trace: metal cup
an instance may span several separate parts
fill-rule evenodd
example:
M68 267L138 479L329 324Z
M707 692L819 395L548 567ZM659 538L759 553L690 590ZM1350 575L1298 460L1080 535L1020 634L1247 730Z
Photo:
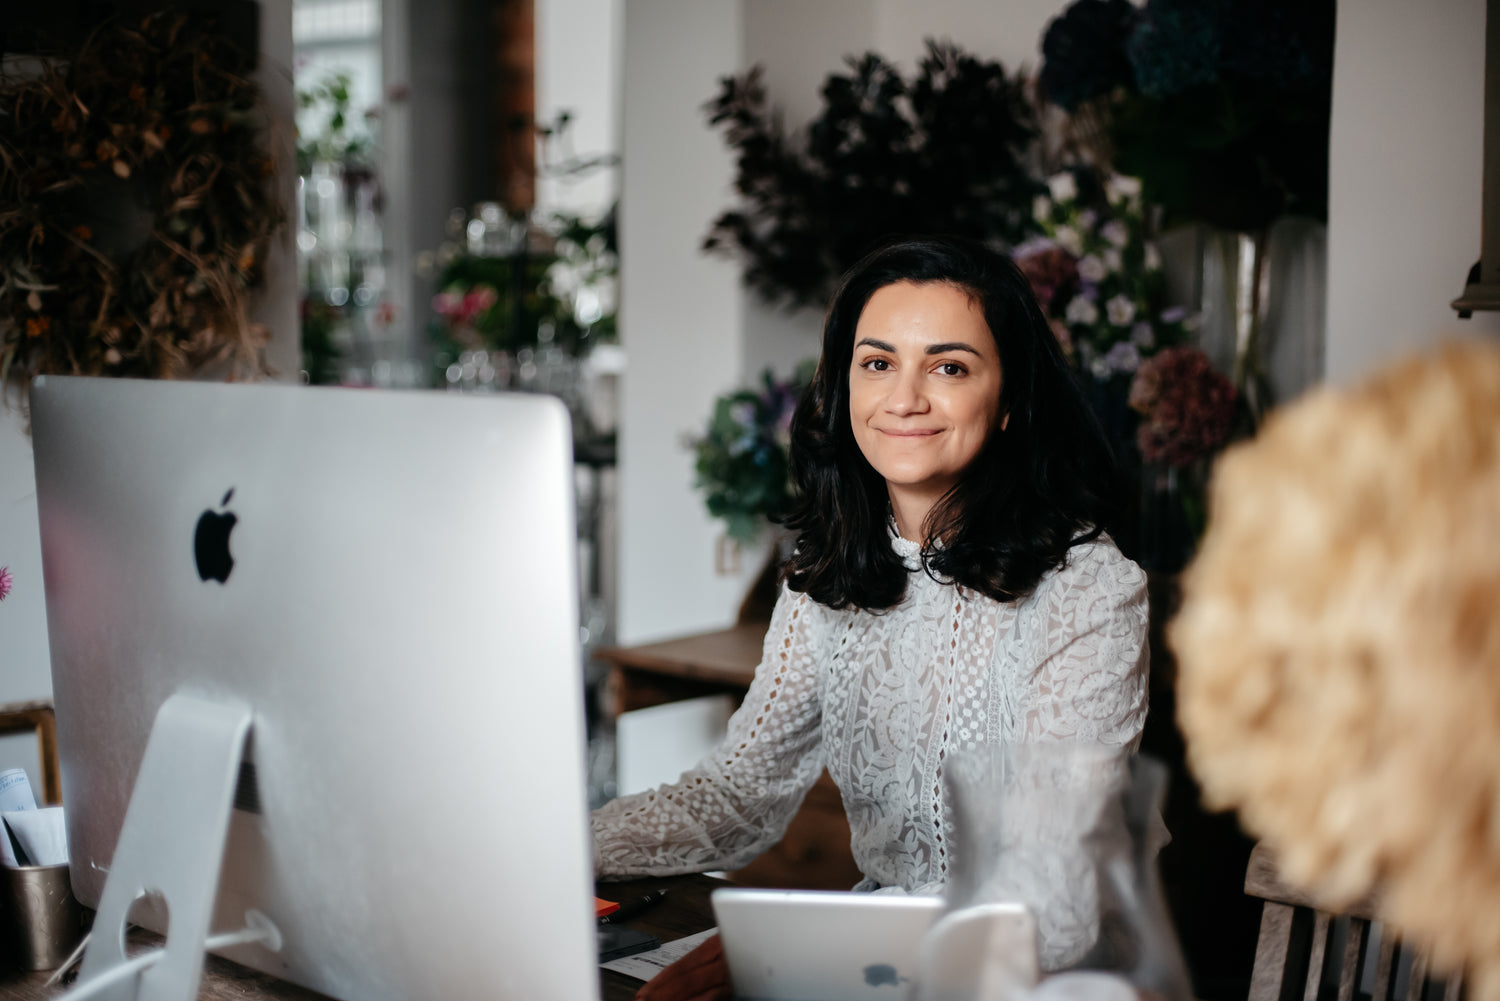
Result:
M61 965L73 951L83 934L83 909L71 893L68 863L47 866L0 866L0 930L14 963L24 970L49 970Z

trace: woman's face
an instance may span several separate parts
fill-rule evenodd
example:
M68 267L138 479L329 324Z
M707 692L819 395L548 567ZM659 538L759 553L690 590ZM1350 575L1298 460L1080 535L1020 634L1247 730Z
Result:
M925 517L926 510L955 484L983 447L999 415L1002 371L997 346L978 303L964 290L945 283L916 284L902 282L879 288L868 301L858 320L849 378L850 416L854 437L868 462L886 480L899 521Z

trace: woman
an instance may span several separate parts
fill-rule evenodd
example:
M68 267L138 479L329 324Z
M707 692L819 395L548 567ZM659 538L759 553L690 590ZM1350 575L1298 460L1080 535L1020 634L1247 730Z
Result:
M977 244L947 237L901 241L872 253L847 273L828 310L818 371L792 422L792 473L802 501L788 523L797 538L755 678L723 744L674 784L616 800L594 813L595 864L601 878L674 874L740 867L777 841L809 788L826 766L843 794L862 889L938 893L944 882L950 832L939 772L944 754L981 744L1053 740L1135 745L1146 715L1146 577L1105 535L1114 483L1111 454L1024 279L1007 259Z

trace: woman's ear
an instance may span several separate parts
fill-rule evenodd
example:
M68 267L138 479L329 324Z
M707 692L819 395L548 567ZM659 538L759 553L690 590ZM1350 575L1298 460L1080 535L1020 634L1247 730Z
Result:
M1000 428L1003 432L1007 429L1009 420L1009 412L1007 411L1002 416L1000 424Z

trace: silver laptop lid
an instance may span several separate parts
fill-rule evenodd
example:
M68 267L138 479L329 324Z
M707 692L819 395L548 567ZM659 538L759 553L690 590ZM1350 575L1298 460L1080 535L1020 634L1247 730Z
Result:
M32 411L49 633L75 891L86 904L97 901L156 708L175 690L242 699L255 709L250 746L258 787L258 811L233 814L214 927L239 927L248 905L270 914L287 940L280 954L249 947L232 957L340 998L592 998L597 994L587 821L570 430L566 411L552 398L44 377L33 383ZM215 533L226 529L233 568L214 567Z
M758 1001L905 1001L914 987L923 937L944 907L942 898L828 891L727 888L715 890L710 897L737 998Z

